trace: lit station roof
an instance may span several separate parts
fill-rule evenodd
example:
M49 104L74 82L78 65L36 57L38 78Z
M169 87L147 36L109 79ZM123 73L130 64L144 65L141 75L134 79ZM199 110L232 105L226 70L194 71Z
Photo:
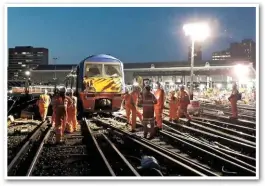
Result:
M64 71L68 71L76 68L77 66L77 64L62 64L58 65L40 65L36 68L33 70L31 71L41 71L43 70L48 71L46 70L53 71L57 70L61 71L63 70Z
M153 72L154 69L160 69L162 70L166 68L168 69L170 68L179 67L176 69L181 69L182 67L184 71L188 67L190 71L190 62L188 61L177 61L173 62L154 62L136 63L124 63L124 69L129 71L130 70L142 69L146 70L151 68ZM238 64L246 64L244 65L251 63L250 61L238 60L211 60L207 61L203 61L195 62L195 67L206 67L204 66L208 63L211 67L221 67L222 69L222 66L232 66Z

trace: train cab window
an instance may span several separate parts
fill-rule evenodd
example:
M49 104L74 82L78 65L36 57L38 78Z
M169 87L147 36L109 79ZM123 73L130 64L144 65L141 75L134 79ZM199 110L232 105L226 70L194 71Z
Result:
M104 64L104 67L106 76L117 77L122 76L121 67L121 66L117 64L118 65L108 64Z
M102 65L100 64L87 64L85 70L85 76L87 77L91 77L102 76Z

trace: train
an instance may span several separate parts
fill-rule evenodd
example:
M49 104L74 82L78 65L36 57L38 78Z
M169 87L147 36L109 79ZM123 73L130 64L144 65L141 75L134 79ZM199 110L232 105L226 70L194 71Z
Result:
M125 84L123 67L123 63L118 59L110 55L102 54L90 56L81 61L77 67L76 72L76 91L78 99L78 107L79 113L83 114L88 113L111 113L120 110L122 101L122 96L125 92Z

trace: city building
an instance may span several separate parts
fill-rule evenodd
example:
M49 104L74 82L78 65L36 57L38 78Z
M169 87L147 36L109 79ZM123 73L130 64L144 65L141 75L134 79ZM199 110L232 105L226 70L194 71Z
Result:
M214 52L212 55L212 60L220 60L218 61L223 60L228 60L231 58L231 54L230 51L221 51L219 52Z
M238 61L239 59L244 60L252 61L253 63L254 69L256 66L256 44L253 40L249 39L245 39L240 42L242 43L235 42L231 43L229 48L226 50L218 52L213 52L212 56L212 60L229 60L229 59L233 60L237 59Z
M35 68L39 66L40 65L47 65L48 63L48 49L44 48L35 48L31 46L20 46L13 48L9 48L8 65L8 80L22 80L26 78L25 73L25 72Z
M251 61L256 62L256 44L253 40L249 39L246 39L242 40L242 47L245 54L248 60ZM254 65L255 67L255 62Z
M202 47L201 43L195 42L194 49L194 61L195 63L198 62L202 61ZM188 55L188 61L191 61L191 46L189 46Z
M32 84L38 84L36 85L42 84L49 85L60 84L64 84L65 82L66 77L71 71L75 71L77 66L77 64L60 64L56 65L40 65L36 68L32 70L31 71L31 76L30 74Z

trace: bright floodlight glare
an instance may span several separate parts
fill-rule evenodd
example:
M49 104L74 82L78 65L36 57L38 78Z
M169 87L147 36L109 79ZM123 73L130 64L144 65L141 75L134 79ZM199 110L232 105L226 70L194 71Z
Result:
M172 82L170 82L170 86L173 86L175 84Z
M239 64L238 64L234 66L235 74L236 74L238 78L246 78L246 77L248 74L249 70L247 66Z
M206 38L210 36L210 29L208 24L206 23L188 23L190 24L185 24L183 27L183 29L185 33L186 36L190 36L192 40L201 41L205 40Z
M30 75L30 71L26 71L25 74L27 76L29 76Z
M205 85L204 84L200 84L200 86L199 86L202 91L205 87Z

